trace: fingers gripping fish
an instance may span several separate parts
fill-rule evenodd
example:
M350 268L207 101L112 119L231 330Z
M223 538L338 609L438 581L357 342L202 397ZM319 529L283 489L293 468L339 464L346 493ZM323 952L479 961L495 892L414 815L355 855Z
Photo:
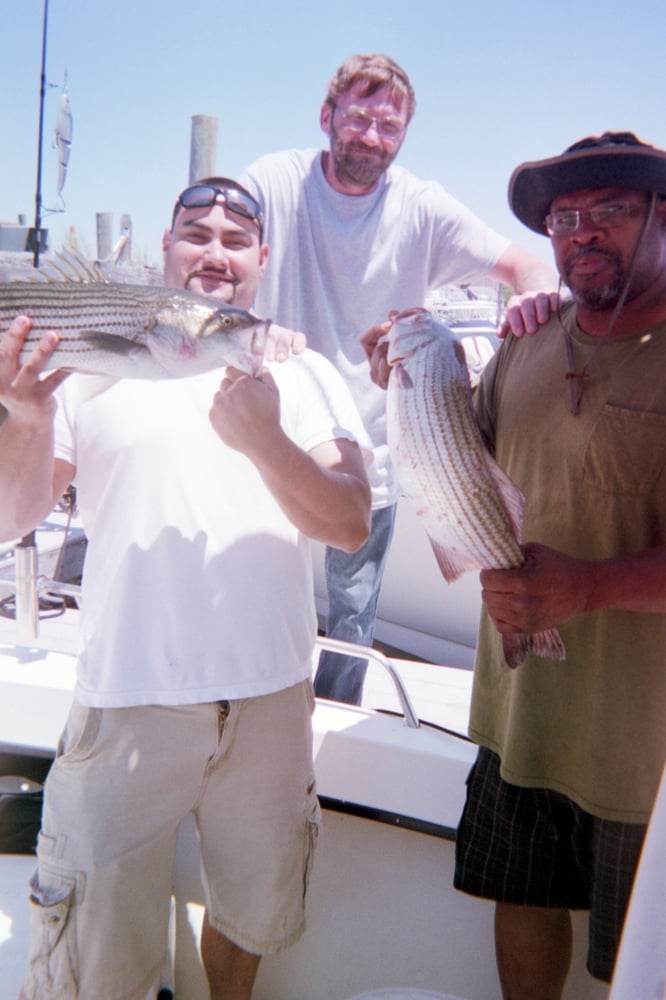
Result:
M403 493L414 504L426 530L441 572L449 583L466 571L487 568L508 568L523 565L524 555L520 544L525 497L498 466L484 444L473 412L471 391L464 351L459 341L425 309L413 309L398 315L388 335L388 360L391 367L387 404L387 429L389 449ZM532 634L502 634L504 655L509 667L519 666L529 653L553 659L564 659L565 651L558 631L554 629Z

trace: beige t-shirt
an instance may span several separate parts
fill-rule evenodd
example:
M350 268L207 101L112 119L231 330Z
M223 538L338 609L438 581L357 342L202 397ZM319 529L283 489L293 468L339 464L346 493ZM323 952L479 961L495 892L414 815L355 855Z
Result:
M601 559L666 543L666 322L636 335L605 341L590 360L579 415L571 414L564 335L556 318L534 336L509 340L486 368L475 401L482 431L496 448L496 459L527 496L523 541L537 541L582 558ZM567 795L592 814L619 821L647 822L666 756L666 614L644 614L608 610L576 616L559 629L568 655L564 663L530 657L514 672L504 665L498 633L483 613L477 654L470 727L471 738L501 754L503 778L518 785L551 788ZM577 328L571 305L564 312L564 323L572 335L575 367L579 372L599 342Z

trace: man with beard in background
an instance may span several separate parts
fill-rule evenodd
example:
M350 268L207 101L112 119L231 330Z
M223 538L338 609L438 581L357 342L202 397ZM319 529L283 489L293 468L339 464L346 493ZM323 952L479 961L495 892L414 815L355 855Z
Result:
M542 294L514 300L507 314L514 332L533 332L554 307L555 275L546 265L492 230L436 182L424 182L394 162L402 147L415 106L415 94L406 72L388 55L353 55L335 73L320 111L320 126L329 139L329 150L289 150L265 156L250 166L241 178L263 207L272 257L256 305L286 327L305 332L310 346L331 360L347 382L373 444L375 462L369 473L373 494L372 532L368 542L353 555L328 546L325 563L329 603L327 636L371 647L380 585L393 530L399 487L390 463L386 439L384 393L372 383L360 336L392 312L424 304L428 292L448 283L460 283L485 274L519 292L548 290ZM314 686L318 696L360 705L367 661L328 652L321 656Z

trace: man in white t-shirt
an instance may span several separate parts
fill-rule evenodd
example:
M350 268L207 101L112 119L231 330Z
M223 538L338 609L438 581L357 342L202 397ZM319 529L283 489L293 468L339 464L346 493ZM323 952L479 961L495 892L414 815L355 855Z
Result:
M373 445L373 528L367 544L351 555L329 545L325 556L329 604L327 634L332 637L371 646L379 589L392 534L399 489L388 455L385 424L385 394L372 383L360 336L394 311L424 304L428 290L486 274L520 292L557 289L557 279L552 269L497 234L435 182L424 182L394 162L405 138L416 100L405 70L385 55L354 55L335 74L320 112L320 125L329 139L329 150L290 150L261 157L241 177L263 206L272 258L257 298L257 307L288 327L306 332L309 344L332 361L349 386ZM314 681L317 695L360 704L367 662L324 652ZM537 322L547 320L552 298L545 294L514 300L507 315L515 332L535 331Z
M18 316L0 342L0 401L9 413L0 430L0 537L18 537L45 518L68 484L74 482L87 540L75 700L46 786L36 874L31 885L34 920L25 998L140 999L156 996L166 955L172 869L178 824L193 812L200 836L206 904L202 952L213 1000L250 998L260 956L290 946L303 932L303 894L320 819L313 776L311 659L316 630L308 536L351 552L366 540L370 524L370 494L361 447L364 431L348 390L330 362L308 350L267 366L259 380L232 368L170 381L120 380L91 398L86 375L40 374L57 345L57 333L46 334L21 368L17 357L31 321ZM268 257L259 204L240 185L223 178L209 178L183 191L164 239L164 283L202 293L250 309ZM270 353L281 356L294 336L280 327Z

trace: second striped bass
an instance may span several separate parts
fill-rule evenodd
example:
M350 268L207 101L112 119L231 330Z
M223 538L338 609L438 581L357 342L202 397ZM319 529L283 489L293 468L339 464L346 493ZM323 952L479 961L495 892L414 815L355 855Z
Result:
M261 373L266 322L244 310L208 297L183 290L144 284L109 283L97 272L91 270L80 276L41 280L12 280L0 284L0 330L4 331L18 314L27 314L33 323L20 356L22 364L46 330L57 330L60 340L48 367L122 378L179 378L230 365L255 375Z
M484 443L475 418L464 349L452 332L424 309L412 309L398 315L388 334L388 361L391 366L387 404L387 432L389 449L403 493L414 505L428 535L440 569L448 583L466 571L485 568L512 568L523 564L524 558L520 543L525 498L495 462ZM504 655L509 667L518 666L530 652L542 657L564 660L565 652L557 629L531 634L502 634Z

